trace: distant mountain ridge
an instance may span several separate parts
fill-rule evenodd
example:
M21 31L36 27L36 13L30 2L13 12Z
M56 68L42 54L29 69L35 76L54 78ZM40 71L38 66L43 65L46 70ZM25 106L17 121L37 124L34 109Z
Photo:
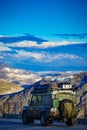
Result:
M0 69L4 68L2 67L6 67L8 66L3 63L0 63Z
M45 72L46 71L40 72L33 72L20 69L17 69L9 67L6 65L0 63L0 79L2 79L6 81L8 81L12 83L17 84L26 88L27 87L28 87L33 84L39 81L40 81L45 78L50 78L52 80L60 82L64 81L68 81L69 82L73 85L75 86L79 86L86 76L87 76L87 72L72 72L74 71L64 72L51 71Z

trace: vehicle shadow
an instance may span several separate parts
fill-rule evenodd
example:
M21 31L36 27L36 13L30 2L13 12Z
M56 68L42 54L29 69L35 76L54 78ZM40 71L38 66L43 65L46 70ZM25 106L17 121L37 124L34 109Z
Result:
M48 126L44 126L45 127L59 127L64 128L67 127L65 128L69 127L64 123L63 123L59 122L61 123L53 122L53 124L49 124ZM36 121L33 123L27 125L31 126L38 127L44 127L42 126L41 125L40 121Z
M27 124L23 124L22 121L23 120L17 119L0 119L0 127L1 125L4 126L2 125L6 126L4 125L15 126L19 126L23 127L21 126L25 127L29 126L28 127L30 126L31 127L41 127L43 128L50 127L52 128L53 127L57 128L55 127L62 128L67 128L68 126L63 122L64 123L60 122L61 123L57 122L54 121L53 124L48 124L50 125L42 127L41 125L40 121L39 120L35 120L34 123ZM70 128L70 127L69 126L69 128Z

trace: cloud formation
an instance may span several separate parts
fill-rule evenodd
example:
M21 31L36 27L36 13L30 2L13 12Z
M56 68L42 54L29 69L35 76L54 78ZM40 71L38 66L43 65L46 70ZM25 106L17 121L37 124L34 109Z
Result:
M4 57L2 56L0 56L0 59L4 59Z
M49 69L53 69L58 70L58 67L62 67L65 68L66 66L67 70L70 68L74 69L74 67L82 69L86 69L87 65L86 59L87 55L86 49L87 47L87 43L83 40L79 40L84 42L77 42L77 40L73 41L69 40L62 40L57 42L53 41L47 41L39 39L39 41L35 39L35 37L34 37L33 41L31 37L30 40L28 36L28 39L24 38L24 36L23 35L23 40L21 36L18 36L18 39L16 39L12 37L8 36L4 37L5 36L0 36L0 39L1 41L3 42L0 42L0 60L1 62L5 61L6 62L10 65L25 69L26 68L34 68L37 70L39 70L39 66L40 68ZM68 35L68 37L71 36L75 36L73 33L72 35ZM6 41L5 41L1 40L1 39L5 39L7 37ZM10 38L12 38L13 39L8 39ZM78 47L77 45L78 43ZM67 37L67 34L66 35ZM7 41L8 40L8 43ZM74 46L71 46L72 45Z
M71 38L71 37L83 39L81 38L87 38L87 33L78 34L74 33L75 34L54 34L54 36L60 37L64 37Z
M44 40L44 39L37 37L36 37L32 35L26 34L28 35L18 36L6 36L0 35L0 45L1 45L8 48L10 51L10 47L18 47L20 48L25 47L32 48L30 47L34 48L38 48L42 49L55 47L62 46L72 45L79 44L83 44L87 42L84 42L84 40L80 42L81 41L74 41L76 40L72 41L66 40L62 40L58 42ZM83 34L54 34L55 36L62 37L80 37L85 36L86 38L87 34L85 33Z
M0 42L6 43L10 43L24 41L24 40L31 41L35 41L39 43L47 41L47 40L41 38L33 35L27 34L19 36L6 36L0 35Z
M34 60L38 62L40 62L47 63L52 62L56 60L68 60L66 59L71 60L82 60L82 58L76 55L68 54L64 53L66 54L57 53L59 54L52 53L54 54L45 52L38 53L36 52L29 52L22 50L18 51L17 49L16 54L14 54L15 59L16 58L20 58L18 59L23 60L28 59L29 61L29 58Z
M19 48L24 47L30 47L39 48L43 48L41 49L52 47L50 48L54 47L63 46L71 45L80 44L84 44L84 42L77 42L71 41L73 42L62 40L64 41L56 42L50 42L52 41L43 42L40 44L36 43L38 42L32 41L23 41L9 44L6 44L6 46L11 47L21 47Z
M2 52L7 51L12 51L10 48L3 45L0 45L0 50L1 52L4 51Z

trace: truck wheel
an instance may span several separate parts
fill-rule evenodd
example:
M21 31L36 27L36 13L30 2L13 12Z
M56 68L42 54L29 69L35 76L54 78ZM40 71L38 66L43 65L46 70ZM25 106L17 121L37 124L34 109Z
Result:
M49 120L49 124L53 124L53 120Z
M63 120L64 118L71 119L73 111L74 105L73 107L73 102L72 101L68 99L65 99L61 101L59 107L59 116L60 120Z
M67 126L73 126L76 122L76 118L71 118L66 121Z
M45 113L41 113L41 118L40 119L42 127L43 126L47 126L49 121L47 119L45 115Z
M23 124L29 124L29 120L25 113L26 112L23 112L22 117Z

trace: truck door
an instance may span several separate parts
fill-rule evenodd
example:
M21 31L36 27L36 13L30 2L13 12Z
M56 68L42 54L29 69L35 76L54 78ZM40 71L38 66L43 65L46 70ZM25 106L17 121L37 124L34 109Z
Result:
M37 97L38 96L34 95L31 100L30 107L29 105L29 109L28 112L29 110L29 115L32 117L36 117L36 113L37 101Z
M40 117L41 112L41 108L42 102L41 95L38 95L37 98L37 102L36 113L36 117Z

